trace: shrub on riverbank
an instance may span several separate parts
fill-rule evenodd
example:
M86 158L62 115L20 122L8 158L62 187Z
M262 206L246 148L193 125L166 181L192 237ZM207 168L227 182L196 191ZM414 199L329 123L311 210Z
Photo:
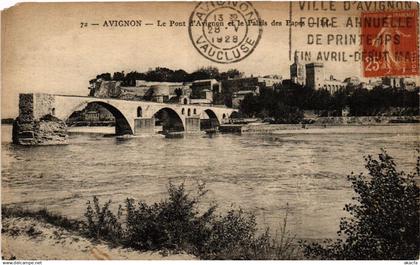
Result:
M97 198L93 198L93 205L89 202L85 216L87 220L84 232L90 237L109 241L140 250L164 250L176 252L184 251L205 259L293 259L295 249L291 238L286 230L287 219L284 220L284 225L280 233L280 238L272 237L268 229L258 236L254 215L245 213L241 209L237 210L233 209L224 214L215 214L216 206L211 206L201 213L198 209L200 199L207 193L203 185L199 185L196 196L191 196L185 189L183 184L177 186L170 183L168 189L168 198L159 202L149 205L141 201L137 203L132 199L127 199L124 207L120 206L117 214L112 213L109 209L110 201L101 206Z
M334 241L326 240L323 244L315 243L306 245L304 251L306 257L318 259L364 259L368 260L399 259L417 260L419 256L419 246L420 242L419 229L419 188L414 180L420 176L420 157L418 157L415 173L409 174L397 171L395 162L385 151L379 155L378 161L369 156L365 159L370 178L362 174L356 175L352 174L348 176L356 195L353 199L357 202L346 204L344 208L352 217L341 219L340 226L338 233L339 239Z
M86 220L83 224L83 231L86 236L90 238L99 239L103 239L110 242L115 243L121 243L121 239L123 231L122 227L120 223L121 214L121 207L120 207L116 216L109 208L111 204L111 199L102 206L101 207L97 197L95 196L92 204L89 200L87 203L87 208L85 214Z

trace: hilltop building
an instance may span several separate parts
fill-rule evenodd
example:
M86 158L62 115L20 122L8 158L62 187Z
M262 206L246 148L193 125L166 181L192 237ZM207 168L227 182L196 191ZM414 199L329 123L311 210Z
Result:
M244 99L246 95L251 94L255 96L259 94L259 89L257 90L253 90L255 91L249 90L245 90L241 91L233 92L231 99L233 109L234 108L239 108L240 105L243 99Z
M414 78L404 78L403 82L404 86L405 89L408 90L415 90L417 86L416 82Z
M324 89L325 90L332 94L336 92L341 89L345 88L346 84L343 82L336 79L335 79L331 74L329 79L325 79L324 72L324 65L321 63L310 63L305 65L306 69L306 85L316 90Z
M191 92L189 84L178 82L151 82L143 80L136 80L136 86L122 86L121 81L107 81L99 79L95 82L91 82L89 87L91 96L102 98L117 98L127 100L148 100L158 102L168 102L175 97L177 98L182 95L190 95Z
M345 88L346 86L347 85L343 82L336 79L335 79L333 75L330 75L330 79L326 80L324 80L322 89L326 90L331 94L333 94L340 90Z
M382 85L383 85L394 88L403 88L404 86L404 78L396 77L383 77L382 80Z
M192 82L191 87L190 104L212 104L214 101L214 95L216 95L220 93L221 89L221 85L217 80L213 79L206 79L202 80L197 80Z
M388 77L388 76L382 78L382 85L385 86L394 88L399 89L413 90L417 87L416 82L414 78L394 77Z
M170 101L174 98L177 98L182 95L188 94L190 93L190 89L189 85L181 82L154 82L142 80L136 80L136 87L122 87L123 90L127 91L130 89L138 96L142 97L142 99L156 102L165 103Z
M99 78L91 81L89 87L91 96L103 98L117 98L127 100L143 100L164 103L192 104L209 105L224 105L230 107L237 107L247 94L258 95L262 89L274 89L276 85L282 83L282 77L277 75L267 75L262 77L240 77L219 81L215 79L210 79L196 80L192 82L154 82L143 80L136 80L130 83L134 86L123 85L121 81L110 81Z
M222 89L223 101L218 103L224 104L229 107L238 107L243 98L248 94L258 95L263 88L270 89L274 89L275 84L281 84L282 80L281 76L266 76L262 77L251 77L230 79L222 81Z
M352 87L356 87L360 85L361 83L360 79L359 78L355 76L353 76L345 78L343 82L347 85L345 86Z

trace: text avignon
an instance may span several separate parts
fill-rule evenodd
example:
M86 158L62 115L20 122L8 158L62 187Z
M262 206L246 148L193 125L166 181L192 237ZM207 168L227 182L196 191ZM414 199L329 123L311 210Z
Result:
M142 20L105 20L103 24L103 27L138 27L142 26Z

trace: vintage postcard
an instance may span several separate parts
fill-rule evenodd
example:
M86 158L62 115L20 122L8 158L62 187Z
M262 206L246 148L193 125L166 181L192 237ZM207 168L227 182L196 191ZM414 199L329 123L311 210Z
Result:
M420 118L419 113L419 3L412 1L285 1L279 2L212 1L208 2L135 2L21 3L1 11L1 255L3 262L17 260L379 260L408 260L406 264L417 264L419 249Z

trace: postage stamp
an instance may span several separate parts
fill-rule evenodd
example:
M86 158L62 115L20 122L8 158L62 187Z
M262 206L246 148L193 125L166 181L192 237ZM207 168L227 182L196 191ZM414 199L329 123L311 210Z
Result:
M227 64L241 61L252 53L261 38L263 30L260 15L250 2L199 2L189 18L189 36L194 46L199 53L208 59L216 63Z
M373 13L362 12L361 30L363 38L362 44L363 64L363 72L365 77L399 76L406 75L418 75L419 71L418 66L419 62L418 57L418 43L417 26L418 14L418 10L408 10L404 11L376 12Z

